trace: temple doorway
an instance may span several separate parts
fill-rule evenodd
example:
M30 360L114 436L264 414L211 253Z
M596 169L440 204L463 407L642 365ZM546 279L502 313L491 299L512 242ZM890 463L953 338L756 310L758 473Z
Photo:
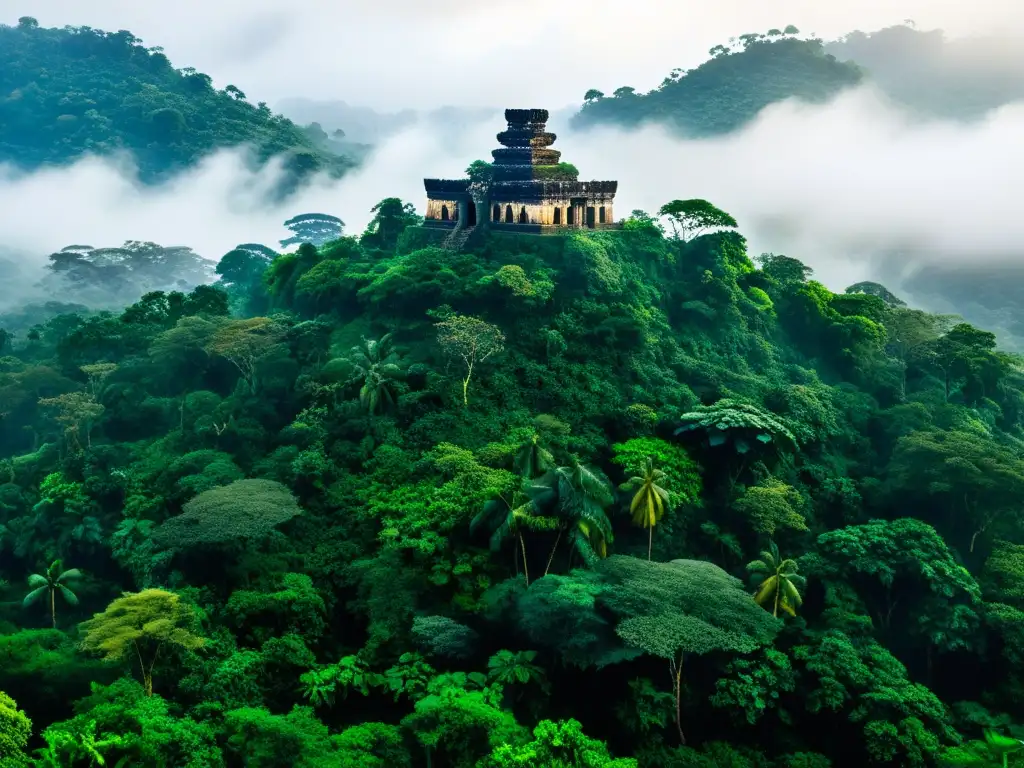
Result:
M447 205L442 205L441 210L441 221L449 221L449 211Z
M586 210L586 227L593 229L595 226L595 208L592 206L588 206Z
M467 218L464 226L473 227L477 225L476 205L473 201L466 202Z

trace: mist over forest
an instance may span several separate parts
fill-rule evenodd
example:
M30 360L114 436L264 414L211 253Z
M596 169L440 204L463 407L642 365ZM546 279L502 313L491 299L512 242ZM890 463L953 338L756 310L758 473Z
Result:
M654 0L612 0L592 19L536 0L339 7L319 0L286 11L274 0L252 0L243 11L182 0L174 13L154 6L39 0L28 10L0 0L0 434L0 768L93 766L364 768L786 768L1024 766L1024 219L1017 211L1024 187L1024 10L985 0L970 8L913 0L751 8L739 0L683 11Z

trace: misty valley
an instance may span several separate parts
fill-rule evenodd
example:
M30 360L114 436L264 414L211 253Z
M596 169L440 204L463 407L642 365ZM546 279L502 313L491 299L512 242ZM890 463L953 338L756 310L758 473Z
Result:
M212 51L209 75L108 21L108 2L67 14L97 27L23 16L0 23L0 600L0 768L276 768L810 768L1024 766L1024 272L1007 203L1022 182L1015 154L989 166L976 160L1020 124L1024 57L990 37L949 34L908 22L826 38L789 23L679 55L700 63L657 74L652 89L584 87L568 107L539 79L529 103L503 95L502 78L477 51L494 103L440 103L429 109L367 107L345 89L263 102L259 55ZM238 19L247 37L289 26ZM383 32L355 13L350 23L372 40Z

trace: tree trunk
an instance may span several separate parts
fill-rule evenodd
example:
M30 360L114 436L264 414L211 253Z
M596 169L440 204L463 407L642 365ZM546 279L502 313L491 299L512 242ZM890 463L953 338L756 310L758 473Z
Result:
M470 379L467 375L467 377L463 379L463 401L464 407L468 407L468 386Z
M773 617L777 618L781 588L778 575L776 575L776 588L773 611Z
M529 582L530 584L525 546L525 542L520 530L519 537L520 548L522 555L523 566L526 582L526 586L529 587Z
M648 557L649 563L651 560L652 549L653 537L653 526L649 526L649 538Z
M559 529L557 537L553 547L550 553L549 557L544 573L545 577L547 575L553 560L554 555L561 538L562 533L562 529Z
M145 664L142 657L141 652L137 643L133 641L132 645L135 650L140 667L140 671L142 675L144 686L147 696L152 695L152 680L151 676L147 671Z
M683 653L680 652L678 663L674 658L670 659L670 673L672 677L673 689L675 701L675 722L681 745L685 746L686 742L685 736L681 727L681 677L683 658Z
M52 627L56 630L55 609L55 588L50 590L50 605L51 611Z

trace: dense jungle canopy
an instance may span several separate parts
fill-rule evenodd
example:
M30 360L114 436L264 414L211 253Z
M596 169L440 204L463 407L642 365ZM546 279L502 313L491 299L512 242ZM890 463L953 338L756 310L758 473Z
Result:
M836 768L1024 765L1024 364L984 328L914 308L880 283L863 282L834 294L792 255L748 253L741 222L704 200L670 200L657 212L634 211L619 230L540 237L480 232L452 251L405 200L381 199L363 233L346 236L342 219L316 212L291 217L282 247L242 242L212 266L187 247L143 242L68 246L50 256L45 276L61 299L0 314L0 768L91 766L363 768ZM154 180L218 147L254 140L266 152L314 153L295 126L145 49L128 33L43 29L29 19L0 30L0 90L25 89L2 110L4 151L28 168L69 161L90 147L134 149ZM769 54L804 57L785 88L820 98L861 75L786 29L715 57L688 88L737 63ZM704 101L706 118L677 118L706 131L738 126L776 90L763 83L736 88L735 110ZM28 86L45 50L56 63ZM189 139L146 132L181 125ZM608 100L592 93L585 117ZM115 308L110 295L140 297Z
M494 234L453 253L400 200L388 199L366 232L271 258L256 248L239 248L218 267L219 281L184 293L155 291L121 312L66 312L3 338L0 365L0 542L5 583L0 617L3 747L13 764L87 765L97 755L137 765L725 766L936 765L940 758L994 760L990 739L1016 724L1022 672L1024 435L1024 373L1018 358L998 351L992 335L953 318L920 313L874 283L832 294L797 259L769 253L752 260L738 230L668 236L658 220L636 211L618 232L536 237ZM686 206L667 205L682 234Z

